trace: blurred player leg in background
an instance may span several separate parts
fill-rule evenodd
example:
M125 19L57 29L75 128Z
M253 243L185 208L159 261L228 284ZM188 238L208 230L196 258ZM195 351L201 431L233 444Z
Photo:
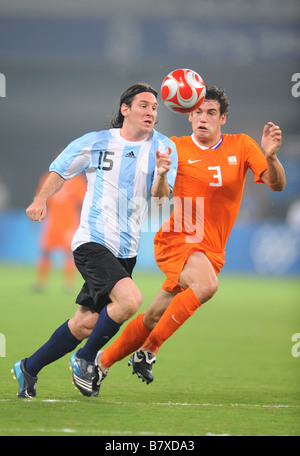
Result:
M42 224L39 242L40 248L40 256L38 257L36 271L36 282L34 286L34 291L44 291L49 282L51 270L55 262L54 254L59 252L62 256L63 287L66 292L74 291L77 274L70 243L79 224L80 212L86 188L86 182L83 176L79 175L64 184L62 189L47 201L47 218ZM49 174L45 173L41 179L38 187L37 194Z
M34 290L39 292L45 290L49 282L53 259L51 257L51 250L42 250L37 262L36 275L36 282L34 285ZM77 272L76 267L74 263L73 255L71 249L67 249L62 251L62 256L63 288L66 293L71 292L75 290L77 276Z

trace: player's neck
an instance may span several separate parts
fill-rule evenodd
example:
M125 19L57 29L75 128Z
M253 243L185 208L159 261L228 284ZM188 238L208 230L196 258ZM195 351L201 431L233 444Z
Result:
M194 134L193 133L192 138L197 145L202 148L208 149L213 147L220 142L220 141L222 137L221 131L220 134L210 138L203 138L199 137Z
M132 142L137 142L142 141L148 137L149 136L149 132L143 132L129 129L123 126L120 130L120 136L127 141Z

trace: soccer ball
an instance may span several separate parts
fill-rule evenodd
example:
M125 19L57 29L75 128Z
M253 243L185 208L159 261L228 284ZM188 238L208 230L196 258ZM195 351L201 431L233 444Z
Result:
M177 69L168 74L163 81L161 87L161 96L165 105L171 110L183 114L191 112L198 108L204 102L206 91L205 84L201 76L194 71L189 69Z

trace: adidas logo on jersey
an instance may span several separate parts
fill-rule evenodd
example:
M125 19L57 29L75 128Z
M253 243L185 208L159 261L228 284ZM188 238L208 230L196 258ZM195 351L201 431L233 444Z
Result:
M136 158L133 151L131 151L127 153L126 155L127 156L125 157Z

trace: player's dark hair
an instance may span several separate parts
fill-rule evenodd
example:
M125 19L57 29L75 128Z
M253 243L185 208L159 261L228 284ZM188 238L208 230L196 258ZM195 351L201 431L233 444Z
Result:
M121 128L123 125L124 117L121 112L121 105L125 104L130 107L133 99L137 94L145 92L149 92L153 94L157 99L157 92L149 85L145 83L138 83L131 86L123 92L120 98L119 109L118 113L115 114L111 121L110 126L112 128Z
M205 100L215 100L219 102L220 106L220 113L222 116L225 112L225 114L228 115L229 109L229 101L224 89L219 88L215 86L210 86L212 87L206 87L206 93Z

